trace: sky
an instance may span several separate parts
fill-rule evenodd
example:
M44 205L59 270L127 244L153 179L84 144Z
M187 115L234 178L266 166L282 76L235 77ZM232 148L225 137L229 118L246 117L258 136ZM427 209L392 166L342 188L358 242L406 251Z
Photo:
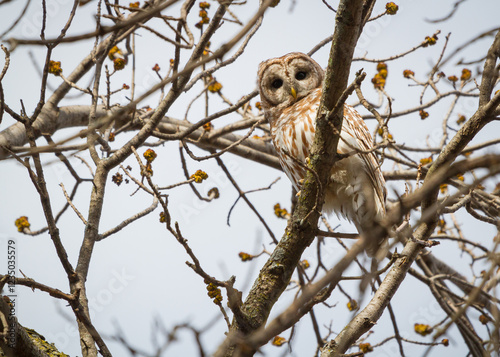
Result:
M224 327L217 307L208 299L203 281L184 262L189 259L182 248L158 222L158 210L98 244L93 255L88 280L89 303L94 324L107 338L119 332L134 346L147 350L154 346L152 331L159 330L156 322L169 330L178 324L189 323L198 328L213 327L201 337L209 353L214 351L223 338ZM445 35L450 34L448 49L453 50L481 32L498 26L500 4L497 0L467 1L460 6L451 22L431 23L425 20L440 18L447 14L455 1L395 1L400 7L399 13L367 24L356 51L355 57L383 58L409 49L437 31L441 31L437 45L420 50L399 61L388 63L389 75L386 90L394 98L393 111L418 105L420 88L409 87L401 72L412 69L418 78L424 79L443 49ZM226 225L228 213L238 194L215 162L211 160L203 163L188 162L189 170L204 169L210 178L198 187L203 193L216 185L222 198L209 203L198 200L187 186L171 192L168 203L172 214L206 271L222 280L237 275L236 287L246 294L265 260L265 255L248 263L241 262L238 252L259 253L264 245L271 250L270 239L259 220L243 202L237 203ZM284 2L266 14L262 27L249 44L243 55L231 66L218 71L215 76L223 86L223 92L234 102L256 88L256 69L261 61L295 51L307 52L333 32L335 15L320 0ZM4 253L8 240L14 239L17 247L17 264L22 273L42 283L67 292L69 285L48 235L24 236L17 232L14 222L20 216L29 216L33 231L45 225L38 197L25 169L12 160L0 162L0 251ZM17 317L22 324L38 331L61 350L72 356L81 356L74 316L66 304L40 292L18 287ZM286 222L273 216L272 207L276 202L289 209L290 183L284 173L232 155L225 155L225 163L243 190L251 190L267 186L277 178L282 178L270 189L248 195L278 238L282 235ZM40 84L38 72L44 61L44 48L33 50L34 64L26 47L19 47L12 53L10 68L2 82L7 104L19 111L21 99L28 112L33 112L38 100ZM410 276L396 294L393 303L402 336L419 339L412 330L415 322L435 324L445 316L426 288ZM449 106L449 100L430 109L428 119L422 122L417 116L392 119L388 128L398 142L414 146L437 145L442 136L441 119ZM136 190L132 184L117 186L108 184L102 218L102 233L152 203L151 197L141 193L130 196ZM164 73L173 54L173 47L162 43L142 30L137 38L137 94L156 82L156 75L150 70L157 62ZM183 180L176 142L157 149L159 156L155 164L155 179L166 185ZM74 182L67 170L50 155L46 155L46 178L54 209L59 210L66 202L59 184L70 190ZM297 327L290 352L268 345L263 350L266 356L313 356L313 336L310 320L306 316ZM71 210L60 221L61 236L72 263L76 264L84 226ZM52 57L62 62L64 73L69 73L92 48L93 41L57 46ZM336 290L328 302L336 308L315 307L318 316L330 316L336 333L352 316L345 307L347 299ZM38 2L33 2L21 22L7 37L37 38L40 30L41 10ZM68 0L48 1L48 37L56 36L68 15L72 2ZM80 9L68 35L80 34L93 29L95 8L92 2ZM180 331L178 340L167 349L166 356L195 355L196 351L190 331ZM446 255L457 270L469 275L470 269L451 245L444 243L434 249L437 256ZM463 343L452 328L449 348L438 347L429 356L465 356ZM369 80L376 72L376 64L354 61L350 79L361 67L368 73L362 89L367 97L377 98ZM1 6L0 32L4 31L22 10L24 1ZM476 44L462 54L468 60L477 59L485 53L491 42L491 37ZM75 199L78 209L86 215L91 186L82 183ZM393 332L388 317L385 313L370 341L379 341ZM216 48L239 30L239 25L231 24L213 39L211 48ZM191 96L180 97L167 115L182 119ZM478 143L498 136L500 126L495 122L472 142ZM452 117L462 114L468 117L475 111L475 101L464 101ZM398 350L393 341L374 351L373 356L392 356ZM250 5L233 10L243 23L253 16L255 9ZM332 267L342 252L332 245L326 245L325 253ZM325 67L330 46L326 46L312 57ZM203 106L194 104L188 118L193 121L203 118ZM271 318L284 309L293 297L293 291L275 306ZM88 169L78 158L71 160L82 177L89 177ZM462 68L451 62L443 69L447 75L459 75ZM406 345L407 356L423 355L423 347ZM112 84L117 86L130 81L130 74L119 73ZM64 100L63 105L90 103L84 96ZM333 225L341 224L340 231L351 232L353 226L331 217ZM153 107L157 105L160 96L154 94L141 104ZM495 233L482 225L480 234L488 241ZM315 249L308 249L302 258L315 262ZM110 347L118 357L124 352L117 343L109 342ZM465 235L477 232L477 225L463 225ZM51 75L48 86L55 88L61 80ZM385 2L378 2L373 14L383 13ZM215 99L209 110L214 112L224 107ZM0 130L15 122L5 115ZM76 131L66 130L54 136L61 139ZM343 288L356 292L356 284L344 283ZM5 271L5 253L0 258L0 272ZM90 76L85 76L79 84L87 87ZM390 182L388 189L400 189L399 184ZM135 161L130 159L125 162L137 168ZM234 120L237 116L228 116L223 122ZM472 66L475 75L480 67ZM354 267L346 273L356 274ZM357 102L352 96L347 102Z

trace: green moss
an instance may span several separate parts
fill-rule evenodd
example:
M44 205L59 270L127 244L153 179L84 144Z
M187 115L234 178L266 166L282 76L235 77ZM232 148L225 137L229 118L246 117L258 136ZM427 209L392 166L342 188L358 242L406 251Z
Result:
M54 344L47 342L44 336L36 332L34 329L24 328L31 340L33 341L34 345L47 354L52 357L71 357L68 355L58 351ZM0 348L0 357L6 356L5 355Z
M68 355L63 353L58 351L58 350L53 343L49 343L45 338L43 335L38 334L35 330L27 328L25 328L26 331L34 343L38 348L46 353L50 356L57 357L71 357Z

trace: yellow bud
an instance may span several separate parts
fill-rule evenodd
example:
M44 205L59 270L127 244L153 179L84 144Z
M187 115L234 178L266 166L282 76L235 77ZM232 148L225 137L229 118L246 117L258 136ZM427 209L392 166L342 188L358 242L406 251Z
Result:
M388 2L386 5L386 13L389 15L395 15L397 12L399 8L398 7L394 2Z
M349 310L350 311L354 311L358 309L359 308L358 304L356 300L353 299L351 300L347 303L347 307Z
M423 336L425 336L429 334L433 331L432 327L426 324L421 324L415 323L414 328L415 332Z
M421 164L424 165L431 163L433 161L432 157L428 157L426 158L422 158L420 161Z
M17 227L18 231L19 232L23 232L24 229L30 227L30 224L27 216L22 216L15 220L15 226Z
M272 342L273 345L279 347L283 345L287 340L284 338L280 336L275 336Z
M373 350L373 348L370 343L360 343L359 346L360 351L364 353L372 352Z
M61 63L60 61L52 61L52 59L49 63L48 70L48 72L55 75L55 76L59 76L62 72Z

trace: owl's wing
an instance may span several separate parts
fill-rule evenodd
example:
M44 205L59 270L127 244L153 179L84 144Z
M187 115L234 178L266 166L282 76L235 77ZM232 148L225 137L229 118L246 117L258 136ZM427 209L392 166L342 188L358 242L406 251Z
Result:
M348 145L361 150L366 151L373 149L371 136L365 122L356 110L352 107L348 105L344 105L344 117L341 137L347 141ZM378 160L374 152L370 152L365 154L360 154L359 156L364 162L367 174L385 211L386 188L385 185L385 180L382 174Z

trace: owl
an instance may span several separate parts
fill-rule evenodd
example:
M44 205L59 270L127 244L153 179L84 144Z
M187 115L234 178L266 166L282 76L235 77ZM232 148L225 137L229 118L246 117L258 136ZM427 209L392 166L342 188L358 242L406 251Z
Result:
M292 156L303 164L309 156L315 133L315 120L321 97L324 73L320 65L309 56L302 53L290 53L278 58L273 58L261 63L258 70L258 87L265 116L270 125L271 137L282 167L296 190L300 192L301 181L305 176L307 170L288 155ZM386 194L385 181L382 175L377 157L371 150L373 148L371 136L365 123L357 111L349 105L344 105L344 118L337 150L339 154L357 153L337 162L332 166L330 176L325 191L325 199L323 211L328 214L332 212L351 221L361 235L372 227L374 220L380 221L385 214L385 202ZM372 255L377 251L379 243L374 244L368 243L368 252Z

